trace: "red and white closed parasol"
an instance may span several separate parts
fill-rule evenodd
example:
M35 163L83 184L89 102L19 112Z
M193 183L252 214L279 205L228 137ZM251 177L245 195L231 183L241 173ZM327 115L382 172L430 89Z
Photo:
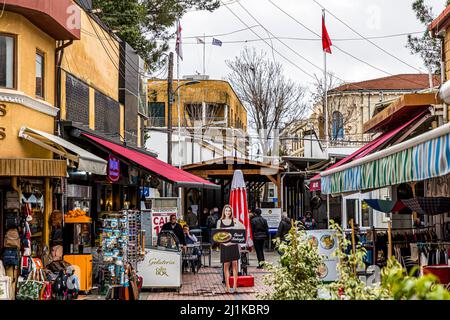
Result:
M233 215L239 222L243 224L246 230L247 245L249 248L253 246L253 241L247 201L247 196L246 187L242 171L237 169L234 173L231 188L229 203L233 210Z

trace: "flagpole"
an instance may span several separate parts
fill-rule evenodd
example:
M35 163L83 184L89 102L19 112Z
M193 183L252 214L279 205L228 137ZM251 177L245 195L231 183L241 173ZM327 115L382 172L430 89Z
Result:
M178 145L179 167L181 170L181 157L182 159L181 150L181 117L180 96L180 91L179 89L177 93L178 95L177 100L178 116L178 134L179 143ZM180 88L180 74L179 70L180 60L180 54L178 54L177 55L177 87ZM177 30L179 30L180 26L180 24L178 20L177 22ZM181 42L179 45L179 53L180 53L181 47ZM180 43L181 41L181 34L179 35L180 39Z
M329 154L329 134L328 136L329 130L328 109L327 85L327 53L324 49L323 51L324 57L324 101L325 123L325 139L326 143L327 157ZM330 224L330 201L328 193L327 195L327 228L329 228ZM325 22L325 9L322 9L323 18L324 24Z
M203 75L206 75L205 60L206 43L206 37L204 32L203 43Z

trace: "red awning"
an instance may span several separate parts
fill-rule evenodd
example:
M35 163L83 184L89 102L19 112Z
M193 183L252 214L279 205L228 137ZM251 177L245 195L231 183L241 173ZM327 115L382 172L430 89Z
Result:
M382 134L381 136L367 144L350 155L324 170L325 171L338 167L345 164L349 162L363 157L377 150L396 135L415 121L429 111L425 111L416 116L409 121L405 123L401 126L389 132ZM321 190L321 182L320 184L321 177L320 173L313 177L310 181L310 191L317 191Z
M161 178L175 184L178 187L190 187L213 188L220 188L220 186L166 163L149 155L102 139L85 133L82 134L97 144L106 148L112 152L117 156L125 158L134 163L159 176Z

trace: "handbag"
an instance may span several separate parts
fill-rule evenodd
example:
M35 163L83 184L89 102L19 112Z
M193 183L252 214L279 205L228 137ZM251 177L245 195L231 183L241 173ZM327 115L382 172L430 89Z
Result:
M11 277L5 276L0 276L0 300L12 300L11 293L11 289L12 281Z
M44 282L30 279L23 282L19 283L19 288L16 297L17 300L40 300L41 296L44 286ZM37 270L34 270L31 276L29 277L34 278L33 274L35 274Z

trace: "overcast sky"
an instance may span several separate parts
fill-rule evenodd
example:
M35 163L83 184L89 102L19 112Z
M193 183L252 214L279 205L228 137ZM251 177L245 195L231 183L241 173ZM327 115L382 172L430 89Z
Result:
M411 8L412 0L316 0L328 10L366 37L382 36L423 31L424 27L416 18ZM308 63L275 39L272 40L273 48L299 67L294 66L272 50L270 46L261 41L242 43L226 43L232 41L254 40L258 38L250 29L241 32L215 37L223 42L222 47L211 46L212 38L206 38L206 73L213 79L225 79L229 72L226 62L238 55L245 46L253 47L267 52L267 57L283 64L287 76L305 86L310 86L313 80L298 68L304 69L307 73L321 75L323 72ZM181 21L183 41L183 60L181 64L181 75L202 73L203 46L194 39L187 37L230 33L247 27L223 5L213 13L195 11L187 13ZM337 40L360 37L328 13L327 20L327 29L335 45L374 66L393 74L404 73L417 73L415 69L384 53L365 40L341 41ZM313 39L317 37L274 7L268 0L240 0L239 2L270 32L279 37L291 37L307 39ZM332 47L333 54L328 55L328 69L333 72L340 78L347 81L358 81L385 76L386 74L354 59ZM321 34L321 8L312 0L271 0L276 4L315 32ZM406 46L406 36L371 40L409 65L427 72L419 57L411 55ZM283 41L296 52L321 68L323 67L323 55L320 40L293 40L283 39ZM254 21L235 0L227 0L228 7L249 26L256 26L251 29L263 38L268 38L268 33ZM445 0L425 0L431 6L436 17L444 8ZM174 41L170 45L174 51Z

